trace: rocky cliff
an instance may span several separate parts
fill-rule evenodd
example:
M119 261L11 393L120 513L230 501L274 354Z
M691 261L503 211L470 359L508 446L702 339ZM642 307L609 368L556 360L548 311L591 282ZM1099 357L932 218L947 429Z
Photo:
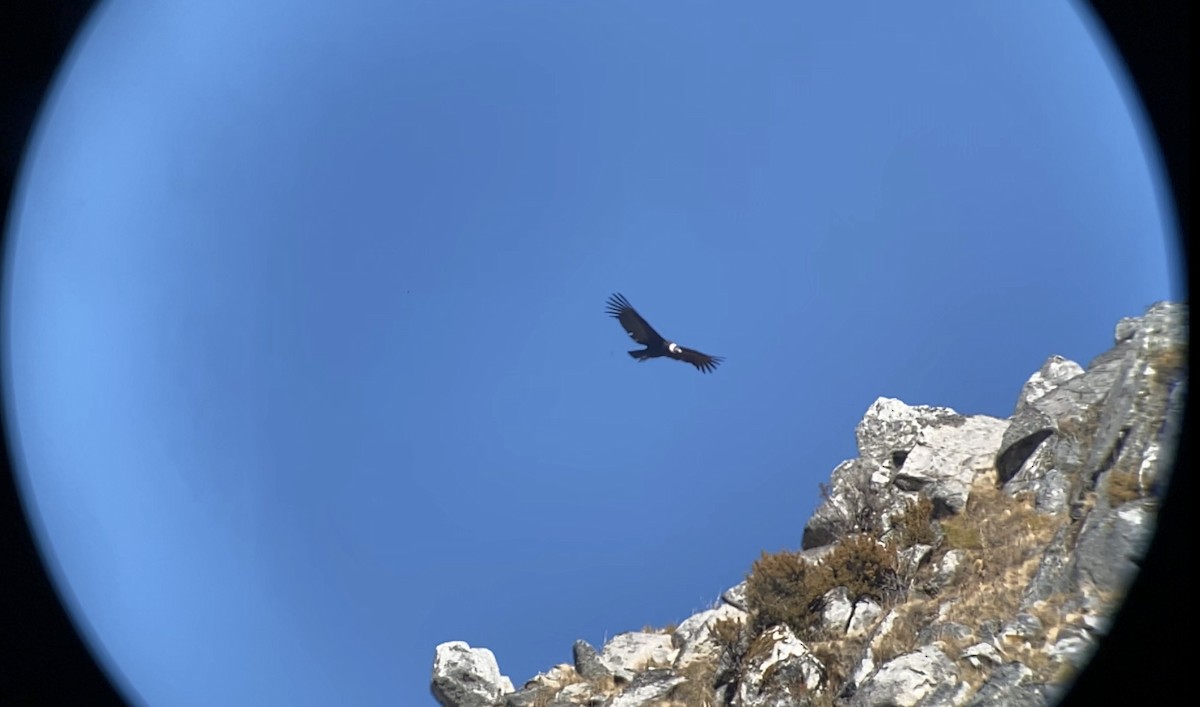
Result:
M805 526L800 550L760 556L743 582L724 593L714 605L668 630L619 634L599 649L576 641L571 664L557 665L515 689L489 650L454 641L437 646L431 691L444 707L688 706L781 707L788 705L1040 705L1053 703L1101 640L1152 536L1182 416L1187 376L1187 309L1182 303L1157 303L1141 317L1122 319L1116 326L1114 346L1085 367L1054 355L1021 387L1012 417L1000 419L881 398L871 405L856 430L859 456L834 468L822 502Z

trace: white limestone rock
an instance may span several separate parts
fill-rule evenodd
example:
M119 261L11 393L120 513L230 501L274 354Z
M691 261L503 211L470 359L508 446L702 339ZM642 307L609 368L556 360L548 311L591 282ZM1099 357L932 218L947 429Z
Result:
M946 552L938 564L934 577L936 582L940 585L944 586L953 580L959 568L962 564L966 556L965 551L958 549L953 549Z
M674 645L672 636L666 634L643 632L627 632L613 637L604 647L601 653L601 659L618 679L624 681L632 681L636 674L649 668L668 666L674 663L679 651Z
M937 504L955 513L960 512L965 505L972 484L980 471L990 467L990 463L981 464L980 459L987 460L996 454L1008 425L1008 421L982 415L939 418L937 424L922 425L918 430L914 444L895 473L894 484L901 489L911 491L924 490Z
M992 471L994 458L1008 426L1008 421L982 415L962 415L948 407L910 406L896 399L879 398L869 408L855 430L860 457L840 463L832 473L826 497L805 526L802 547L808 549L830 544L852 532L889 530L892 516L902 512L914 493L924 494L932 500L939 513L958 512L964 507L971 485L981 473Z
M765 704L778 704L780 698L788 696L800 684L807 693L818 690L824 682L825 668L804 643L786 626L775 626L765 631L764 636L770 643L770 648L764 653L752 656L746 666L733 701L733 707L754 707Z
M485 648L472 648L464 641L453 641L440 644L436 649L431 688L433 695L442 707L491 707L500 697L514 691L512 681L501 673L493 653Z
M963 650L961 656L976 668L983 668L984 660L995 665L999 665L1003 663L1003 658L998 650L990 644L981 642L973 645Z
M577 670L569 664L563 663L554 666L549 670L539 674L524 683L523 689L532 688L543 688L558 689L577 680Z
M902 655L887 662L862 682L849 703L855 707L865 707L879 705L893 705L897 707L912 707L922 703L937 690L953 691L960 681L956 667L937 647L925 646L916 651Z
M822 621L825 629L838 634L844 633L853 613L854 607L850 600L849 593L845 587L836 587L825 594L822 598Z
M669 670L655 669L639 674L632 683L609 703L606 707L650 707L661 704L666 695L676 686L684 682L685 678L677 675Z
M743 581L738 584L725 591L721 596L721 600L725 603L733 606L744 611L748 611L748 607L746 597L746 581Z
M1047 359L1039 370L1033 373L1023 386L1018 397L1017 410L1032 403L1072 378L1084 373L1084 368L1076 362L1058 355L1053 355Z
M876 668L875 656L882 642L893 629L901 614L895 609L891 609L875 627L871 634L867 644L851 673L850 682L856 685L861 684Z
M682 668L699 659L716 658L721 649L713 633L713 626L720 621L732 621L743 623L748 620L747 612L730 604L722 604L716 608L701 612L690 617L679 624L674 633L674 644L679 649L674 662L675 668Z
M882 607L872 599L864 598L855 603L851 617L846 630L846 637L856 637L866 634L876 622L882 613Z

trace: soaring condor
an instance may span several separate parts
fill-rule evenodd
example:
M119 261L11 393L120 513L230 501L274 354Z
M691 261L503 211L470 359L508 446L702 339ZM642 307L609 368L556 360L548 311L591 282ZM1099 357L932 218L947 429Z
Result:
M624 296L618 293L611 296L607 304L607 313L617 319L632 339L647 348L627 352L630 356L641 362L651 358L666 356L673 359L691 364L703 373L711 372L724 360L722 357L710 356L666 340L654 330L648 322L635 310Z

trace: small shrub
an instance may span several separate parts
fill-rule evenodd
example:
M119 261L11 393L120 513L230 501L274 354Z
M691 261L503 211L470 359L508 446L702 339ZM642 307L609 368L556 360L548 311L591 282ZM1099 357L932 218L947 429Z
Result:
M752 637L748 628L747 622L731 618L726 618L715 621L710 630L719 648L714 669L713 685L718 686L737 681L741 675L742 665L749 648Z
M944 535L944 542L948 549L956 549L976 551L981 550L985 547L982 527L973 521L965 514L960 514L943 520L941 524Z
M710 632L719 647L724 648L735 648L741 644L745 636L746 623L738 619L727 617L715 621L710 628Z
M747 578L746 595L756 633L775 624L786 624L797 630L809 626L811 605L826 591L824 574L818 566L810 564L797 553L785 551L770 555L764 551L759 559L754 564Z
M920 496L914 501L908 501L904 511L892 517L893 526L898 532L899 542L902 547L908 547L916 544L933 545L937 543L938 537L934 524L933 509L933 503L931 499L925 496Z
M786 624L799 635L807 635L816 623L823 596L832 589L841 586L847 589L853 601L868 596L883 601L898 587L895 548L891 545L882 545L865 533L844 537L825 558L815 564L807 562L797 553L785 551L772 555L764 552L748 576L746 593L756 633L776 624Z
M827 590L840 586L847 587L852 602L868 596L884 603L898 587L896 550L893 544L881 544L865 533L845 537L820 564L829 571L830 577Z

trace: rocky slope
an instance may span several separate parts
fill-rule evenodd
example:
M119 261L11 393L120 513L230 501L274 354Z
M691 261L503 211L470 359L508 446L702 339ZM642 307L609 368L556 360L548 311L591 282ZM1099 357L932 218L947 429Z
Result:
M789 705L1040 705L1052 703L1100 641L1153 533L1157 509L1166 485L1186 393L1187 311L1184 304L1158 302L1141 317L1122 319L1116 326L1114 346L1086 367L1054 355L1023 385L1012 417L963 416L947 408L915 406L884 397L873 403L856 429L859 456L834 468L822 502L804 528L802 549L759 557L744 582L730 589L712 606L668 630L619 634L598 650L580 640L573 646L573 663L556 666L514 689L489 650L454 641L437 647L431 688L444 707L619 707L684 706L783 707Z

